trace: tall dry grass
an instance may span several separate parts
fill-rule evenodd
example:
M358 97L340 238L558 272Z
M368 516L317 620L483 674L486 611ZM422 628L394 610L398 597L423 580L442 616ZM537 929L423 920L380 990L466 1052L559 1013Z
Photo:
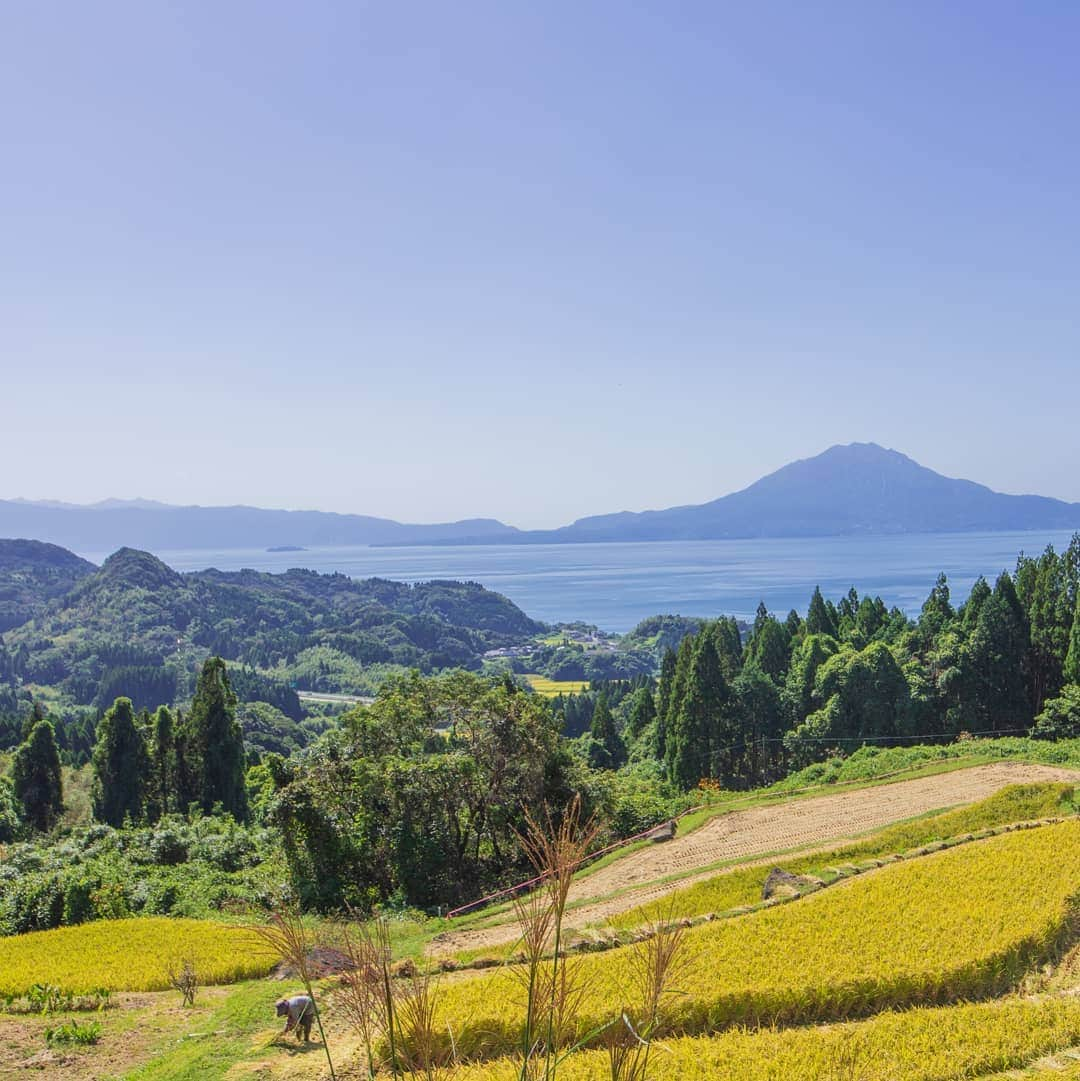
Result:
M331 1081L336 1081L336 1075L313 985L313 974L311 966L311 952L315 945L314 939L305 926L298 906L281 906L270 913L265 922L250 924L250 930L257 936L284 962L291 966L301 981L312 1002L316 1020L330 1072Z
M557 822L546 807L540 819L526 812L526 829L517 837L540 882L525 898L515 898L514 909L521 936L524 962L515 972L525 998L524 1020L522 1025L520 1081L555 1081L560 1061L569 1051L561 1051L573 1029L574 1018L588 989L579 963L565 955L562 946L564 916L573 875L595 842L599 830L595 818L584 819L580 799L577 795Z

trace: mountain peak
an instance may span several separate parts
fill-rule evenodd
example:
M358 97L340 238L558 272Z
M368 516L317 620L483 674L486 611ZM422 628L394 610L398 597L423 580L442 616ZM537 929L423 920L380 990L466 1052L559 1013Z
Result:
M840 462L864 465L885 464L903 464L920 468L924 468L908 456L897 450L885 447L873 442L853 442L845 444L834 444L817 455L804 459L799 459L789 465L811 462L833 463Z
M125 586L151 590L178 584L182 581L181 575L151 553L124 546L105 559L97 576L101 580L121 583Z
M1080 506L1045 497L1004 495L974 482L942 476L900 452L870 441L834 445L814 456L789 463L739 491L701 505L587 518L536 539L571 541L654 540L698 540L734 538L1080 528Z

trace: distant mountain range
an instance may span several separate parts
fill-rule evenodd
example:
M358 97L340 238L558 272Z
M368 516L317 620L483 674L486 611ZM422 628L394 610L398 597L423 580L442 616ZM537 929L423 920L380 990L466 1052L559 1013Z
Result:
M408 545L456 542L468 537L478 543L488 543L518 534L517 530L490 519L474 519L447 524L411 525L376 517L313 511L270 510L244 506L214 507L176 506L140 499L128 501L112 499L87 506L48 501L0 500L0 537L30 537L86 553L105 553L124 546L159 552L180 549L251 548L255 549L371 545Z
M611 542L1051 529L1080 529L1080 504L1034 495L1007 495L970 481L944 477L902 454L870 442L831 447L815 457L790 463L744 489L705 504L586 517L559 529L523 531L489 518L434 525L411 525L374 517L307 511L264 510L250 507L174 507L145 500L109 500L87 507L52 502L0 501L0 536L32 537L84 552L105 551L126 545L153 550L297 546Z

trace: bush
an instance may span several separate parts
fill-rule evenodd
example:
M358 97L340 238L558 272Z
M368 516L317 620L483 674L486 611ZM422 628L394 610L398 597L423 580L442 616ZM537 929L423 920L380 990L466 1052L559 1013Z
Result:
M1043 710L1035 717L1035 724L1031 732L1032 738L1052 740L1080 738L1080 685L1068 684L1063 688L1059 697L1045 701Z
M149 861L157 865L171 866L186 862L189 857L188 843L182 831L171 824L158 825L150 838L148 847Z
M21 933L136 913L205 916L226 907L231 900L249 901L280 894L286 878L279 845L268 830L243 827L230 818L210 816L191 822L171 814L154 828L120 828L94 825L52 845L15 844L0 867L0 935Z
M65 884L62 923L70 925L79 924L95 918L97 914L93 901L93 894L100 886L100 879L95 876L82 874L68 878Z
M66 1044L89 1045L96 1044L100 1038L102 1030L101 1024L95 1021L81 1023L73 1019L68 1022L59 1026L46 1028L45 1033L46 1042L51 1045L56 1044Z

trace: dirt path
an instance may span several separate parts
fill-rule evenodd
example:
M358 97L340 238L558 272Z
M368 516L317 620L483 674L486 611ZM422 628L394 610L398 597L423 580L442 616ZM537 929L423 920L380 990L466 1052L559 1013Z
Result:
M726 860L742 860L741 867L767 854L793 849L833 847L860 834L945 807L970 803L988 797L1007 784L1080 780L1080 773L1074 770L1016 762L1000 762L919 778L722 814L686 836L638 850L577 881L570 889L569 904L588 902L568 913L568 925L579 929L709 876L690 872ZM485 928L444 933L431 944L430 952L440 954L510 945L517 937L515 925L508 923ZM675 882L664 883L657 880L676 874L688 875ZM607 896L623 890L617 898Z

